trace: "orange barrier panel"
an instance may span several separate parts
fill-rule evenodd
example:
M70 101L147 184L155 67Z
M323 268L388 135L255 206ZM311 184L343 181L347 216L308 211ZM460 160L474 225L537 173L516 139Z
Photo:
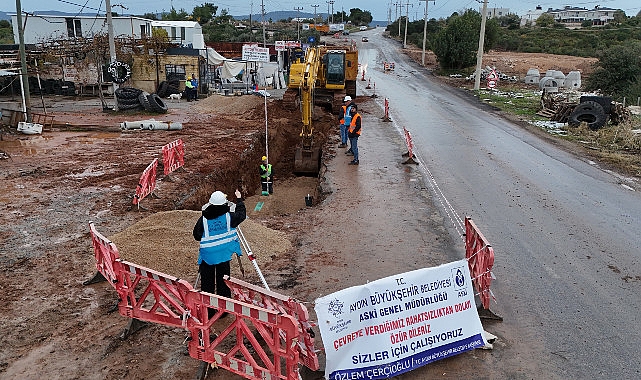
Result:
M255 305L263 308L292 316L297 320L299 329L298 333L301 338L297 343L301 364L313 370L319 370L318 358L314 344L314 334L312 328L316 325L309 321L309 314L306 307L301 303L296 301L289 297L273 292L234 278L230 278L226 276L225 281L232 292L234 299Z
M184 166L184 144L182 139L178 139L162 147L164 174L167 175L179 168Z
M404 127L403 128L406 144L408 149L407 153L403 154L404 157L408 157L408 159L402 164L419 164L412 158L414 157L413 150L413 143L410 132Z
M384 103L384 117L381 119L385 122L391 122L391 118L389 116L389 102L387 98L385 98Z
M155 188L156 182L156 175L158 160L156 157L149 166L144 170L142 175L141 175L139 183L136 189L136 194L134 195L133 204L138 205L141 200L148 195L152 193Z
M490 288L492 277L491 269L494 263L494 253L493 249L474 223L471 219L466 217L465 222L466 233L465 237L466 255L473 283L478 293L484 308L489 310L491 293Z
M103 275L114 288L116 287L117 275L117 267L119 264L118 260L120 259L118 250L114 243L110 241L96 230L92 221L89 224L96 265L97 271Z
M299 338L297 323L293 317L238 301L202 292L192 292L188 294L190 306L192 304L192 318L188 320L188 328L192 334L192 339L189 343L190 356L250 379L276 379L299 380L298 366L299 360L298 351L295 347ZM218 325L213 326L223 311L235 317L227 316L223 322L233 318L229 324L220 332L216 329ZM209 320L208 313L209 308L214 308L219 311ZM257 338L259 334L262 344Z

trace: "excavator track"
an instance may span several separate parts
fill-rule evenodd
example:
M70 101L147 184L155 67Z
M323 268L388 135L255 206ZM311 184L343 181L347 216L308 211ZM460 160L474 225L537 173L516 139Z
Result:
M282 101L284 108L294 111L300 109L300 99L299 90L294 88L288 88L283 95Z

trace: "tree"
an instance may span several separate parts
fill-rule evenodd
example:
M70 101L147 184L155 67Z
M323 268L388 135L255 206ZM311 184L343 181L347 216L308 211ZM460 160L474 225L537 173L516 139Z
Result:
M348 19L352 24L357 25L367 25L372 22L373 18L369 11L363 11L359 8L350 8L350 14Z
M520 27L520 18L518 15L510 13L504 16L498 17L498 21L501 27L505 27L509 30L519 29Z
M585 88L588 91L601 90L604 94L608 94L616 99L622 99L623 97L634 98L641 96L639 92L641 89L641 41L637 41L629 40L622 44L613 46L599 54L596 68L586 81Z
M540 27L549 27L554 25L556 21L552 15L548 13L544 13L536 19L536 25Z
M160 15L162 20L171 21L187 21L189 17L189 15L184 9L180 9L180 11L176 11L175 8L172 7L171 11L167 13L168 12L164 12Z
M146 13L142 15L142 18L144 18L152 20L156 20L158 19L156 14L154 13Z
M448 19L446 27L438 32L434 39L432 46L441 67L447 69L460 69L474 65L478 49L478 41L480 33L481 15L479 12L469 9L461 16L453 15ZM487 21L485 33L484 48L485 51L489 50L494 44L498 37L498 23L492 19Z
M217 13L218 7L211 3L205 3L201 6L197 6L193 8L192 14L192 18L197 21L200 25L204 25L213 19Z
M627 17L624 11L622 10L616 10L613 14L613 21L615 25L619 25L626 22L627 21Z

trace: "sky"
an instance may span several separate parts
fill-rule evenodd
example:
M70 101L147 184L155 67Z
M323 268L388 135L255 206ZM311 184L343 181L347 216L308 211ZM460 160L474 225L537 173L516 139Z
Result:
M342 10L349 14L349 8L359 8L364 11L370 11L375 21L394 20L407 13L410 21L422 19L425 11L426 2L417 0L301 0L184 0L110 0L112 11L122 14L158 13L171 10L172 6L177 10L183 9L189 13L196 6L211 3L219 7L219 11L226 8L229 14L236 16L261 13L261 4L266 12L294 10L302 8L301 12L314 13L326 15L328 11L338 12ZM499 1L488 0L488 8L509 8L510 12L522 15L540 5L545 11L549 8L557 9L567 5L591 9L598 6L624 10L628 16L635 16L641 9L641 0L601 0L597 1L581 0L564 0L543 2L535 0L520 0L515 6L514 1L503 0ZM105 13L105 0L20 0L23 11L28 12L54 10L72 13L94 14L100 10ZM447 17L455 12L470 8L480 10L482 3L475 0L430 0L428 4L428 18L436 18ZM0 10L9 13L16 13L16 5L14 0L1 0ZM395 6L394 3L402 3L402 7Z

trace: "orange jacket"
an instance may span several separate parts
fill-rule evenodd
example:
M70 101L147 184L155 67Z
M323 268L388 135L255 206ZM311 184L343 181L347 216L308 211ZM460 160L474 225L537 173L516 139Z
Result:
M361 135L361 116L358 112L356 114L352 116L352 118L348 131L349 134L355 134L359 136Z

